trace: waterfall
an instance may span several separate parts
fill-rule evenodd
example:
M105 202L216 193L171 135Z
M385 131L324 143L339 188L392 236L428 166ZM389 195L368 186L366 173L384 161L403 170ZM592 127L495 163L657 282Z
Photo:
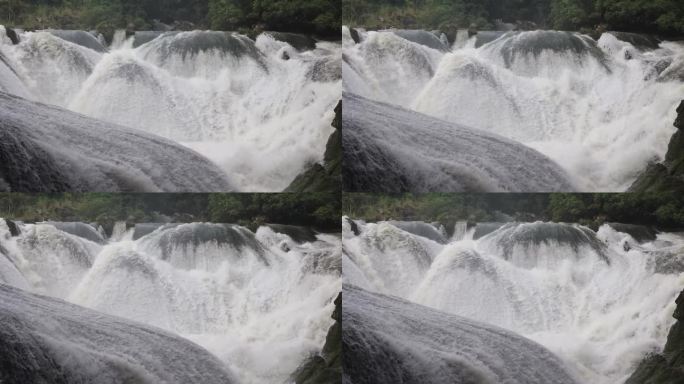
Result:
M50 31L20 32L21 44L13 45L5 39L0 39L0 90L33 100L58 106L92 117L166 138L193 149L220 167L236 189L254 191L281 191L310 163L322 160L327 140L332 131L333 110L340 97L341 48L339 43L318 41L313 49L299 51L285 41L276 40L271 34L261 34L254 40L234 32L205 31L136 33L127 40L126 31L118 30L109 50L105 49L91 33L80 31Z
M112 315L190 340L208 350L224 369L235 373L238 382L252 384L283 383L311 353L319 353L332 322L333 301L340 291L341 253L339 236L316 233L308 229L299 231L311 233L306 239L287 235L291 227L263 226L255 232L234 224L202 223L143 224L137 239L117 235L125 232L125 222L116 222L113 237L101 244L88 239L90 224L54 223L20 224L21 234L11 238L7 225L0 218L0 287L10 285L23 289L21 295L42 294L99 312L101 316ZM187 358L191 361L203 357L189 350ZM77 316L78 311L71 313L58 312L60 316ZM66 330L59 338L70 336Z
M682 91L684 48L680 43L664 41L654 47L634 46L620 33L604 33L598 41L578 33L554 31L533 31L517 32L481 31L463 44L468 31L459 31L451 50L442 51L430 43L391 31L365 32L360 43L353 43L347 29L344 38L343 89L347 92L425 114L444 121L503 136L536 150L547 156L567 172L576 188L583 191L625 191L649 162L663 160L671 135L676 131L672 124Z
M660 233L655 240L642 237L638 240L624 231L625 226L604 224L597 232L581 225L542 222L530 223L486 223L476 237L439 245L425 237L404 230L388 222L366 223L355 221L356 233L347 225L343 226L343 258L345 283L372 292L398 297L442 312L504 329L539 343L561 359L566 369L585 383L614 383L624 381L646 354L663 347L672 322L672 302L683 287L684 270L681 263L673 262L684 248L684 238L680 234ZM627 226L630 233L639 234L647 230Z

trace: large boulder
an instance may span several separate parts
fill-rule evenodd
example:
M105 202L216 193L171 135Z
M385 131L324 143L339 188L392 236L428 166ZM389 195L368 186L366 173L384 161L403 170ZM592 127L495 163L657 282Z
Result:
M677 116L673 124L678 130L672 137L669 144L665 159L662 163L655 163L649 164L630 187L628 192L684 192L684 99L677 108Z
M206 350L186 339L156 328L68 303L61 300L32 294L5 284L0 285L0 383L62 384L73 383L100 383L104 384L125 383L209 384L214 383L228 384L237 382L235 377L224 364Z
M635 371L624 384L673 384L684 383L684 291L682 291L675 301L677 305L675 310L673 316L677 321L670 330L663 352L659 354L652 354L646 357L639 365Z

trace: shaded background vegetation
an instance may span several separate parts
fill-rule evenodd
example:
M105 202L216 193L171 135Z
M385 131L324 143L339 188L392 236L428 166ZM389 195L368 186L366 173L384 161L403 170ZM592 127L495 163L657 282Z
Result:
M72 193L52 194L0 193L0 217L31 222L46 220L96 222L106 227L116 221L123 220L131 223L164 221L183 222L209 221L241 224L254 229L260 224L271 223L311 226L322 230L339 231L340 223L340 208L341 204L339 194L316 193L298 194L180 194L172 193L146 194L92 193L76 194Z
M176 24L180 29L255 30L273 30L308 33L339 37L341 12L340 0L31 0L0 0L0 24L28 29L38 29L51 28L93 30L107 32L117 28L127 28L133 30L143 30L158 29L157 21L168 24Z
M617 30L621 31L653 33L669 36L684 36L684 1L680 0L374 0L370 1L358 0L342 0L343 8L343 24L351 26L361 26L371 28L421 28L425 29L470 28L483 30L495 28L496 22L526 24L526 28L542 28L566 30Z
M684 195L671 193L649 194L624 193L606 194L516 194L432 194L414 195L410 194L392 195L355 193L343 195L342 213L352 218L376 221L393 219L403 220L437 221L452 229L456 221L480 222L485 221L500 221L505 214L518 221L548 221L581 223L595 229L605 222L618 222L634 224L652 225L662 229L677 230L684 230Z

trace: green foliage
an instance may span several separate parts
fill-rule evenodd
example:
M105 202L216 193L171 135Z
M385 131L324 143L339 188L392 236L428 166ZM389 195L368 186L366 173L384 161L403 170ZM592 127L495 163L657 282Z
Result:
M338 229L340 224L340 200L338 194L318 193L297 194L285 193L277 194L209 194L208 210L209 220L217 222L237 222L251 227L264 223L276 223L305 225L328 229Z
M339 195L329 194L184 194L123 194L101 193L74 194L70 193L56 194L40 194L0 193L0 217L33 222L47 220L97 222L105 226L110 225L119 220L134 222L153 222L162 219L161 214L170 217L172 221L184 222L197 221L212 221L238 223L252 227L265 223L275 223L312 226L329 230L339 229L340 217L340 204Z
M44 0L27 2L23 0L0 0L0 24L28 29L39 29L52 28L89 30L94 29L110 33L116 28L125 28L141 30L154 28L155 19L168 24L178 21L193 23L195 28L211 28L223 30L264 29L306 33L339 34L341 14L341 5L336 0Z
M650 225L666 228L684 229L684 196L669 193L571 194L456 194L390 195L353 193L343 195L343 215L370 221L391 220L419 220L428 222L437 221L451 229L456 221L496 221L502 213L521 221L549 220L559 222L576 222L595 228L606 222L617 222Z
M230 29L249 28L295 32L315 33L328 35L339 34L341 15L341 7L339 1L330 0L209 0L209 17L212 29Z
M350 26L360 26L372 29L395 27L404 28L440 29L447 31L451 28L464 28L489 29L498 21L511 23L522 22L534 23L532 27L566 30L613 30L654 33L672 36L680 36L684 34L684 1L678 0L409 0L405 1L389 0L376 0L369 2L361 0L342 0L343 14L343 24Z

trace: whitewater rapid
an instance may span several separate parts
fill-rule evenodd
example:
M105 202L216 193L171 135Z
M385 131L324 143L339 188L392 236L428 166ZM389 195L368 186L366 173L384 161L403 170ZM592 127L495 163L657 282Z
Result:
M647 353L661 351L673 321L674 299L684 287L684 238L681 234L661 233L640 242L627 233L617 231L619 224L604 225L596 232L576 224L544 223L484 223L470 229L460 238L448 239L444 228L425 223L398 224L389 222L367 223L345 219L343 223L343 266L345 283L373 292L394 296L447 313L508 330L543 345L562 360L567 371L584 383L617 383L625 381ZM443 234L428 238L422 234L435 232Z
M343 27L343 90L368 98L396 105L447 121L503 136L535 149L552 159L572 177L571 183L582 191L625 191L649 162L663 160L674 126L675 110L684 89L684 44L675 42L636 44L643 37L617 33L605 33L596 41L587 36L576 33L553 31L503 32L480 32L468 39L463 37L450 47L428 31L358 31L360 42L353 41L349 28ZM475 171L487 172L474 165Z
M20 44L13 45L0 26L0 90L28 99L58 106L99 119L137 129L175 141L195 150L222 168L236 189L247 191L281 191L310 163L322 161L326 142L333 129L330 124L334 116L333 108L341 96L341 44L319 41L310 49L298 50L286 42L273 38L279 34L263 33L253 40L233 32L203 31L155 33L138 32L131 36L118 33L111 47L106 47L89 33L82 31L19 32Z
M12 236L6 221L0 219L0 283L21 289L21 295L45 295L105 314L119 317L190 340L211 352L227 372L232 372L239 383L260 384L286 382L305 359L321 350L332 321L333 301L341 290L340 235L314 233L310 229L285 226L262 226L255 233L239 225L207 223L172 224L140 224L128 229L120 223L110 239L101 230L85 223L52 223L18 224L20 234ZM40 330L55 320L48 316L43 323L36 319L31 322ZM67 308L62 316L79 317ZM22 313L35 310L20 306L15 309ZM194 358L202 355L188 356L190 367ZM69 338L66 330L60 337ZM85 332L97 332L89 327ZM176 382L188 382L179 377Z

